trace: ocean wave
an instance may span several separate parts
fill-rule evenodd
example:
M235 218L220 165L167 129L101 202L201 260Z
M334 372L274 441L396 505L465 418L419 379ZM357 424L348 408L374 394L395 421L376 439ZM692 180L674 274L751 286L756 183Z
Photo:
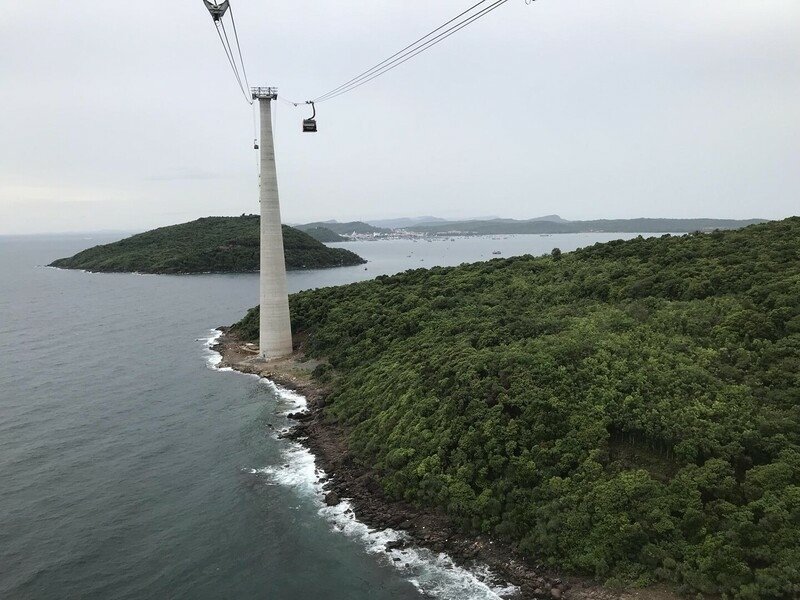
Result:
M281 462L286 466L272 466L248 471L265 477L269 483L292 487L299 493L311 497L318 507L318 512L330 525L332 530L359 541L368 553L376 555L391 564L423 594L444 600L498 600L518 592L517 588L498 579L487 566L469 570L460 567L448 555L413 546L386 551L387 543L410 540L407 533L390 529L374 529L356 519L352 504L346 499L334 506L325 506L323 481L326 473L316 467L315 457L308 449L295 442L287 442L287 448L283 450Z
M294 391L279 385L268 379L260 377L260 381L270 389L281 404L283 410L281 414L284 416L301 411L307 410L307 399L302 395Z
M223 332L214 328L213 330L209 330L209 334L207 337L199 338L197 341L203 342L204 350L204 357L208 366L213 370L220 370L231 371L234 369L226 368L219 368L219 366L222 361L222 355L212 348L223 334Z
M244 470L250 474L263 476L270 484L294 488L298 493L311 498L318 509L318 514L328 522L332 530L359 541L367 552L390 564L424 595L443 600L499 600L518 592L518 588L500 580L485 566L468 570L459 566L447 554L434 552L425 548L412 546L386 551L386 543L409 540L407 533L390 529L373 529L356 519L352 504L346 499L334 506L327 506L324 501L325 492L323 482L327 478L325 472L317 467L315 456L301 444L285 440L286 446L282 451L281 465ZM307 409L306 397L266 379L259 378L273 393L279 403L278 409L283 416ZM215 329L208 338L203 338L206 353L205 357L209 368L221 371L233 371L229 368L219 368L222 356L212 348L223 333Z

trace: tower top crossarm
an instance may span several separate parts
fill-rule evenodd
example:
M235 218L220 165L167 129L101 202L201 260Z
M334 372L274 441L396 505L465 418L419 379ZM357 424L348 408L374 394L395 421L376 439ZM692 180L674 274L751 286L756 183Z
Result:
M263 99L276 100L278 97L278 91L276 87L251 87L252 95L252 99L257 100Z
M204 0L204 4L209 11L212 17L215 22L220 21L225 14L229 7L229 0L226 0L219 4L214 0L213 4L207 0Z

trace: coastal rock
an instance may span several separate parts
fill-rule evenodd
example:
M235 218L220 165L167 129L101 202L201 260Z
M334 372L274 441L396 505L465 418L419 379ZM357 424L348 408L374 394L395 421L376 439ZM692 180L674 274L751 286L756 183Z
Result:
M334 506L338 505L341 501L338 494L334 491L330 491L325 495L324 501L327 506Z
M390 527L395 528L401 523L402 523L405 518L402 514L392 514L387 511L385 515L385 523Z
M312 413L305 411L298 411L300 412L291 413L286 416L290 419L300 421L306 421L314 417L313 416Z
M392 550L396 550L405 548L407 544L404 540L394 540L386 543L385 545L385 549L387 552Z
M379 482L373 476L368 474L359 478L359 482L368 493L376 495L382 493L382 488Z

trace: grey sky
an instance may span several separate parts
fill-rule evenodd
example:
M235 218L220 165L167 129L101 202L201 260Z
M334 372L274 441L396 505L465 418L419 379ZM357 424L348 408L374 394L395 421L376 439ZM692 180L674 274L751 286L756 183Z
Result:
M512 0L492 14L378 80L319 107L319 135L301 135L299 122L308 111L278 104L276 139L284 221L430 215L449 217L492 215L521 218L557 213L569 219L611 217L783 217L800 212L800 7L798 0L712 0L679 4L662 0L539 0L531 5ZM202 0L159 2L32 0L6 4L0 31L0 233L115 229L138 230L213 214L258 212L252 110L241 98ZM472 4L467 0L270 0L233 0L251 83L278 86L281 94L296 101L321 94L387 56Z

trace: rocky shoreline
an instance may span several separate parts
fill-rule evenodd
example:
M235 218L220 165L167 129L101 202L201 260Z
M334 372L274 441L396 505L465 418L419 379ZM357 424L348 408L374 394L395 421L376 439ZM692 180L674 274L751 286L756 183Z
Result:
M290 357L268 362L258 358L252 345L243 343L227 332L226 328L220 328L223 334L212 348L223 356L220 366L246 373L259 375L305 396L309 409L289 416L298 423L285 436L306 446L315 456L318 465L329 477L324 483L327 505L335 505L345 498L349 500L358 520L375 529L393 529L406 532L413 544L448 554L457 564L466 568L485 565L501 578L517 587L519 591L513 598L523 600L561 599L570 600L674 600L679 597L662 587L636 590L611 590L585 578L563 577L525 559L507 545L482 535L465 535L452 526L444 515L390 499L385 496L375 473L355 462L347 447L346 433L341 426L324 419L323 411L329 390L312 379L311 373L321 362L307 359L299 351ZM387 550L403 547L407 542L389 543Z

